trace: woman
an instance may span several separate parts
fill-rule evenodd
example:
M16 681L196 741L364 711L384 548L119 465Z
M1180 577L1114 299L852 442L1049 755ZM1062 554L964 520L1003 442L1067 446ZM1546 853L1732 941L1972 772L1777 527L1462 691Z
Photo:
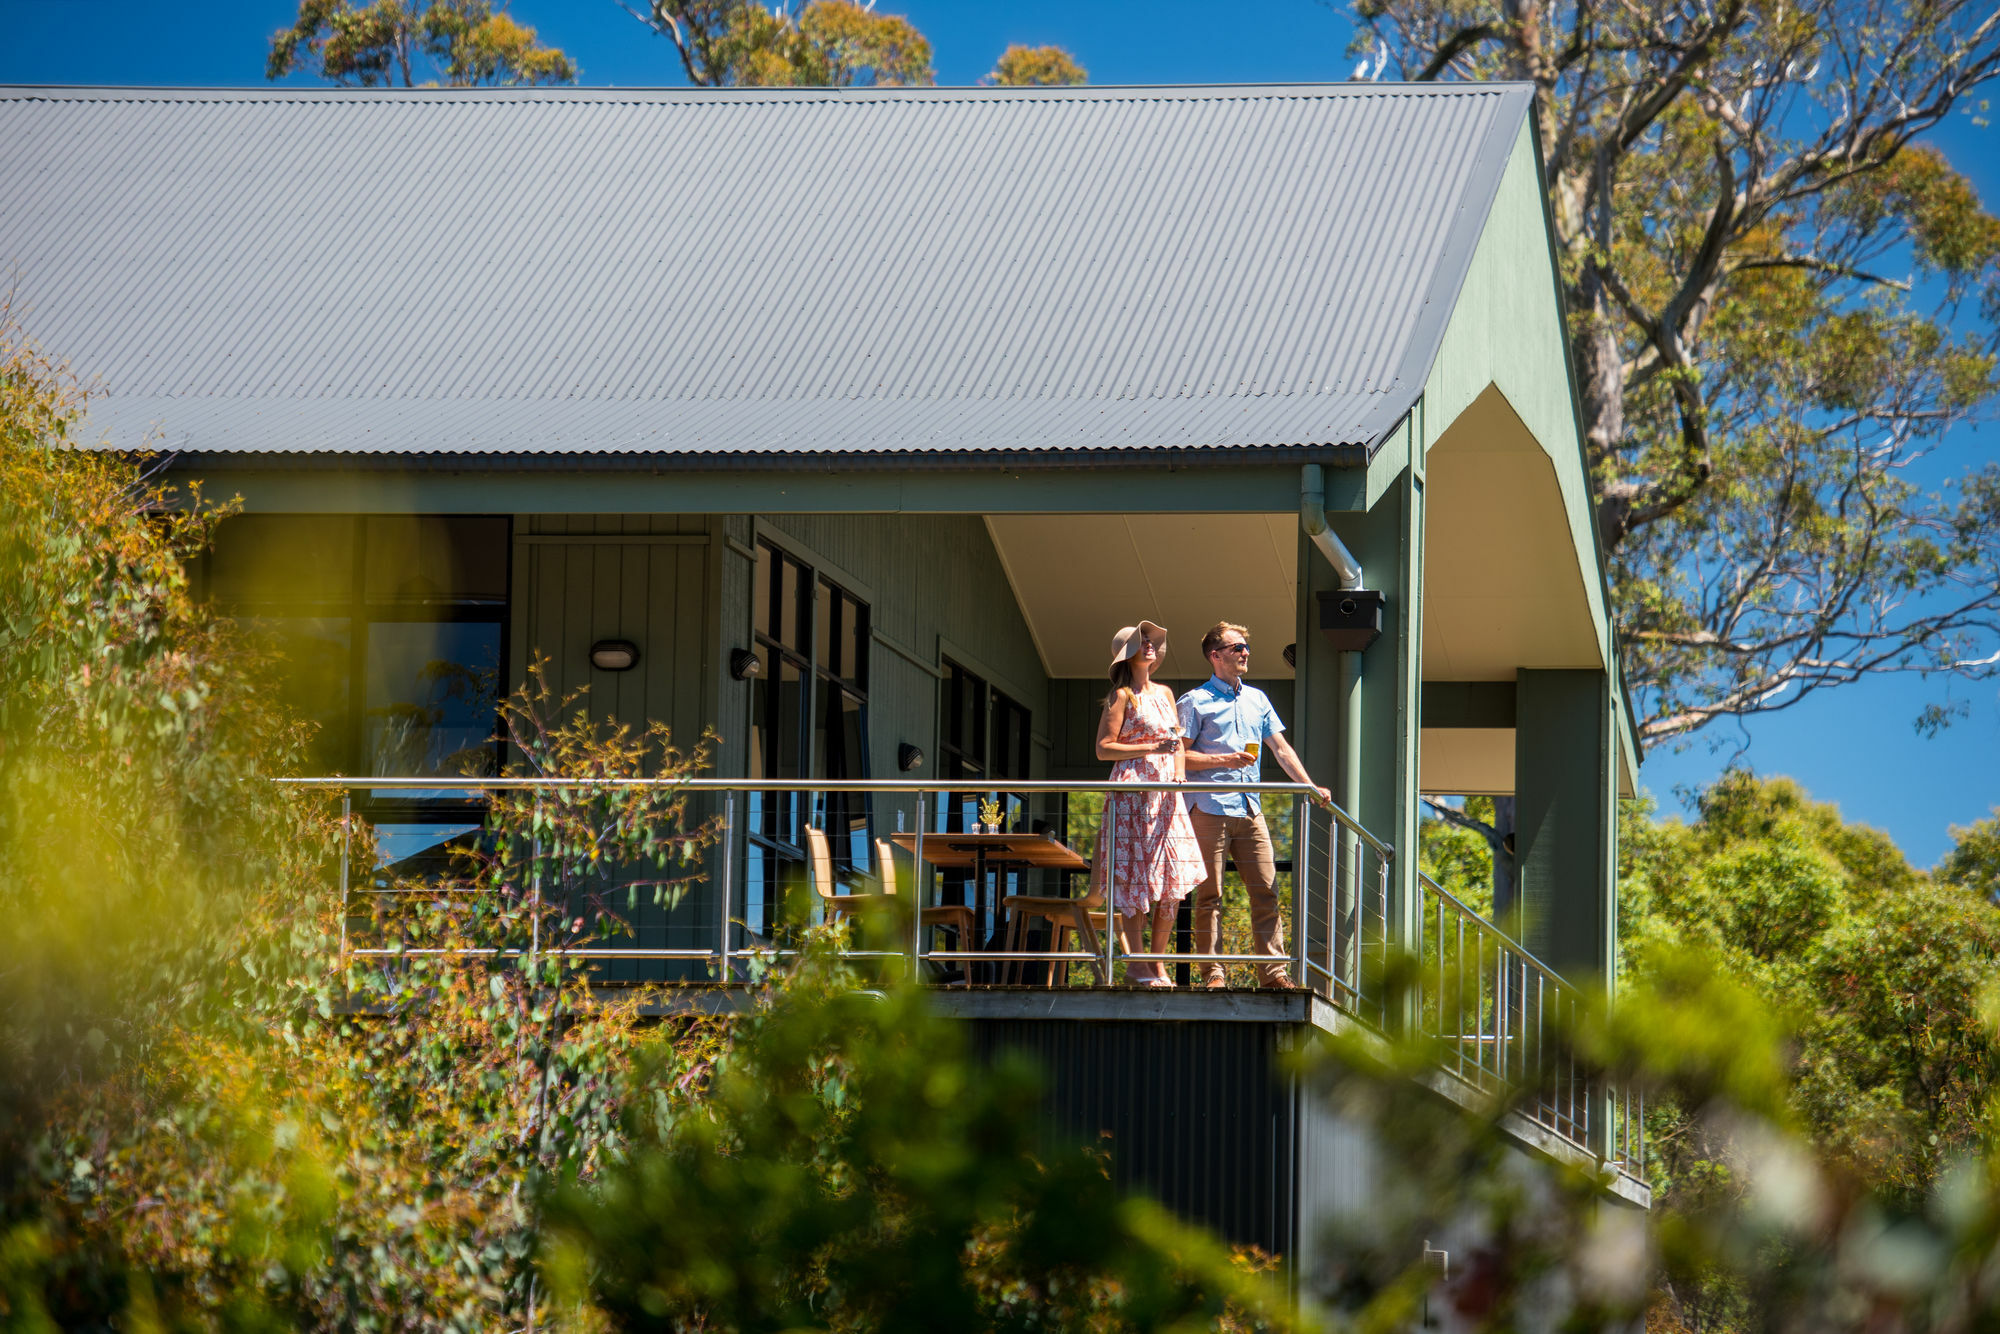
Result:
M1204 867L1186 808L1178 793L1157 791L1108 796L1091 879L1096 888L1105 885L1108 862L1119 945L1129 953L1170 953L1177 905L1203 879ZM1167 630L1146 620L1115 635L1109 673L1113 688L1105 702L1096 741L1097 758L1116 762L1110 777L1113 782L1185 782L1185 765L1174 694L1151 679L1163 656ZM1134 963L1128 966L1128 980L1151 988L1173 986L1161 964ZM1148 917L1151 923L1151 949L1142 947L1141 936Z

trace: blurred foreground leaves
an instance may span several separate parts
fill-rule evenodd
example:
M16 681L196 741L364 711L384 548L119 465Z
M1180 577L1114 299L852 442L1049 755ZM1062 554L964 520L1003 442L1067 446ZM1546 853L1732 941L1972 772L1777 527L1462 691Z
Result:
M666 776L666 785L491 795L491 818L445 876L399 877L325 799L272 785L302 754L303 731L272 709L252 647L198 606L182 573L220 509L162 491L140 461L71 449L78 393L58 368L10 338L0 350L0 1326L12 1329L1248 1329L1310 1323L1383 1331L1447 1317L1463 1328L1969 1330L1999 1326L2000 1206L1989 831L1976 826L1937 878L1785 785L1732 780L1709 793L1694 824L1632 818L1624 838L1628 917L1620 1004L1591 1011L1549 1051L1647 1099L1654 1212L1611 1203L1599 1172L1526 1164L1515 1119L1542 1081L1468 1107L1438 1096L1435 1048L1352 1031L1307 1063L1306 1077L1372 1144L1373 1181L1359 1212L1281 1274L1116 1191L1098 1152L1043 1137L1033 1071L979 1066L918 993L853 974L832 955L840 934L806 930L796 962L760 971L745 1018L659 1017L646 993L594 993L585 960L553 950L614 934L640 894L670 904L699 873L714 827L691 818L672 779L706 762L664 734L596 724L531 681L503 710L518 769L577 777ZM1431 1238L1454 1251L1454 1277L1440 1285L1420 1259ZM340 909L336 849L352 836L352 914ZM1433 866L1476 881L1473 863L1434 847ZM1291 1310L1285 1277L1326 1304Z
M797 965L760 974L750 1019L647 1018L647 993L593 994L587 960L560 950L618 934L641 893L669 906L697 874L716 827L689 818L674 779L706 764L705 740L684 755L663 731L598 724L534 679L501 710L517 772L591 779L665 777L664 786L490 792L486 826L443 876L405 877L380 865L367 827L342 830L337 803L268 781L295 768L306 736L257 687L270 665L192 597L184 570L222 510L160 488L140 460L72 448L81 392L0 324L0 974L0 1328L480 1330L609 1323L681 1328L927 1327L1152 1329L1286 1323L1263 1262L1240 1257L1115 1190L1095 1156L1032 1153L1034 1081L1018 1068L977 1075L954 1029L928 1016L917 992L869 993L831 954L841 935L810 930ZM344 910L337 869L344 840L354 869Z

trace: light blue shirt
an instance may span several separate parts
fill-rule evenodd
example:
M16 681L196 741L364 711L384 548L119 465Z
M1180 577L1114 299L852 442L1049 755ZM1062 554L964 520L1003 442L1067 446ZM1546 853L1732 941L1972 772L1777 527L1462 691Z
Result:
M1178 715L1192 752L1215 754L1244 751L1252 740L1260 744L1258 760L1238 768L1188 769L1188 783L1242 783L1259 781L1263 741L1282 732L1284 727L1265 693L1246 684L1234 689L1213 675L1206 683L1179 697ZM1197 795L1189 800L1192 808L1223 816L1242 817L1261 813L1261 799L1254 794L1227 792Z

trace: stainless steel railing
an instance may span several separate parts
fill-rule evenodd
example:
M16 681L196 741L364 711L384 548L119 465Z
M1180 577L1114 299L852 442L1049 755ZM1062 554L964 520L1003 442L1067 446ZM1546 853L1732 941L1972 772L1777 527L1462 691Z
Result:
M1585 996L1502 929L1419 872L1419 913L1413 951L1419 966L1417 996L1418 1023L1438 1041L1441 1064L1449 1073L1487 1093L1533 1093L1515 1108L1542 1128L1596 1153L1630 1177L1644 1176L1643 1094L1611 1089L1580 1065L1567 1037L1575 1030ZM1595 1134L1603 1117L1611 1117L1610 1144L1600 1147Z
M719 845L716 944L685 948L580 946L545 947L547 952L588 959L707 961L726 979L737 961L754 957L783 957L792 951L754 943L739 948L731 942L732 928L744 926L735 897L738 797L849 794L874 798L906 798L914 804L914 856L920 897L928 891L924 839L950 838L949 832L933 828L934 799L1005 794L1024 797L1098 794L1108 799L1157 792L1187 795L1193 788L1292 800L1290 942L1283 959L1295 981L1342 1003L1367 1006L1364 965L1385 948L1386 866L1394 853L1343 810L1310 802L1313 788L1296 783L1202 784L1087 782L1056 780L777 780L493 777L476 779L330 777L275 780L291 786L338 791L342 799L342 952L362 958L412 953L408 948L354 946L345 934L352 890L351 844L357 791L383 801L400 793L461 794L466 800L497 792L571 793L593 789L658 789L719 799L726 834ZM1256 953L1154 953L1120 951L1115 928L1105 931L1101 954L1072 950L1059 952L929 947L919 914L907 954L914 974L925 964L1084 963L1099 966L1103 980L1115 979L1118 961L1167 964L1218 962L1227 965L1267 966L1274 958ZM1114 820L1104 826L1106 877L1115 886L1125 871ZM1352 879L1365 862L1383 872L1366 891ZM513 950L441 950L445 953L519 953Z
M1534 1081L1530 1119L1562 1138L1597 1153L1592 1136L1600 1116L1612 1116L1616 1143L1606 1155L1630 1175L1641 1175L1644 1106L1610 1098L1553 1039L1574 1020L1581 994L1493 923L1420 874L1416 910L1404 919L1390 890L1394 850L1336 805L1317 803L1312 788L1295 783L1189 784L1051 780L824 780L329 777L275 780L291 786L339 792L342 801L341 948L344 956L377 957L430 953L489 956L541 952L591 960L676 962L708 966L716 979L734 979L739 962L785 958L793 952L752 938L737 858L743 850L743 801L790 795L854 795L910 808L917 903L928 904L934 892L924 842L954 837L938 825L945 801L1002 794L1027 798L1096 794L1107 800L1147 793L1244 793L1274 799L1269 822L1291 876L1277 886L1287 938L1284 954L1121 951L1110 915L1099 951L1006 950L933 948L917 911L906 950L853 950L850 957L904 958L913 977L928 964L974 967L1019 962L1064 969L1085 964L1103 985L1116 980L1118 963L1264 965L1281 958L1293 981L1385 1034L1401 1033L1412 1020L1440 1041L1444 1069L1477 1088L1496 1093ZM717 900L705 943L682 946L550 945L535 938L513 947L413 949L403 945L357 946L347 938L354 881L351 850L357 792L381 802L401 793L481 795L527 790L559 802L590 789L666 789L709 801L725 827L712 866ZM1070 837L1102 854L1109 884L1118 885L1124 866L1113 819L1090 838ZM1421 971L1414 1001L1390 982L1389 962L1401 950L1416 957Z

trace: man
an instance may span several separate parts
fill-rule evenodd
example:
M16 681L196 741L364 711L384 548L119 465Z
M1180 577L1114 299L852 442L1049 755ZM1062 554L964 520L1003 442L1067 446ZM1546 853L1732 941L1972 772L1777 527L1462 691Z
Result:
M1187 738L1186 772L1189 783L1246 783L1260 781L1261 755L1266 747L1294 781L1317 787L1283 734L1283 725L1265 693L1244 683L1251 653L1248 632L1241 626L1221 621L1204 635L1201 647L1213 673L1205 684L1179 697L1179 719ZM1271 842L1258 795L1215 791L1190 798L1190 816L1206 868L1206 877L1194 892L1193 943L1195 954L1216 954L1220 929L1222 881L1226 862L1233 860L1248 890L1255 953L1281 959L1286 955ZM1283 962L1259 966L1259 984L1281 989L1293 986ZM1219 962L1201 965L1208 988L1226 986L1226 971ZM1320 801L1331 800L1327 789L1317 788Z

